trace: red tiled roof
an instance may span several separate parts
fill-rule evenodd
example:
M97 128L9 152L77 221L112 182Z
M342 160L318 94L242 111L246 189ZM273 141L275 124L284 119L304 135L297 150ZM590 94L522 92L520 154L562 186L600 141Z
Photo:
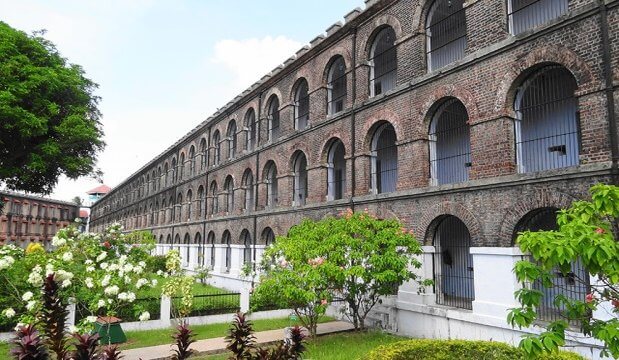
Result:
M89 212L86 210L80 210L79 213L79 217L82 218L87 218L89 216Z
M101 185L97 187L86 192L88 194L107 194L111 189L109 186L105 185Z

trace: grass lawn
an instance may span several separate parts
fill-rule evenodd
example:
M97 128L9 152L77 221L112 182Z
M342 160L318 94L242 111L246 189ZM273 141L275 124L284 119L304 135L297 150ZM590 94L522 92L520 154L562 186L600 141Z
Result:
M405 338L374 331L360 333L350 332L321 336L314 341L309 340L307 344L307 351L303 354L303 359L308 360L351 360L360 359L377 346L404 340ZM195 357L195 360L226 360L230 354L222 354L202 357Z
M121 345L121 349L130 349L171 343L171 339L172 329L163 329L161 330L139 331L133 332L127 331L127 343ZM216 324L211 324L196 326L190 326L196 335L196 340L220 337L226 336L231 323L220 323ZM253 321L255 331L261 331L278 329L282 329L288 326L301 325L296 321L292 321L287 318L280 318L276 319L257 320ZM326 322L333 321L331 317L321 317L320 322Z

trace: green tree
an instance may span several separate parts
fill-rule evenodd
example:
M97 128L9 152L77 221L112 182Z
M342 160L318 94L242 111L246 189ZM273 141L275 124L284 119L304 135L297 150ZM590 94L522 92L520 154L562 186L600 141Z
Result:
M96 155L104 148L103 135L99 121L100 114L97 107L99 98L93 94L98 85L86 78L81 67L67 62L59 53L53 44L42 37L43 32L30 35L12 28L4 22L0 22L0 182L10 189L41 193L50 193L57 182L58 177L63 174L73 179L86 175L100 175L95 167Z
M287 237L279 237L273 246L266 251L266 260L271 261L266 268L265 276L259 287L275 287L274 294L281 293L291 300L298 300L298 304L321 305L328 301L339 300L346 303L346 314L353 323L356 329L364 329L366 316L380 300L381 296L393 294L403 282L418 279L413 270L422 266L417 256L421 254L421 247L410 231L405 230L399 221L378 219L366 212L356 213L349 210L338 217L328 217L320 221L305 220L300 224L292 228ZM278 288L277 282L286 284L286 288Z
M616 239L619 234L618 220L619 216L619 187L610 185L597 184L591 188L592 201L575 201L569 209L559 211L557 218L558 231L525 232L519 235L517 241L522 251L531 254L532 259L518 262L515 266L514 271L519 281L525 284L539 283L546 287L552 287L551 280L557 270L566 275L571 271L571 264L579 260L594 281L589 285L590 293L583 299L568 298L560 293L553 300L555 306L565 308L562 312L563 319L548 324L546 330L538 335L524 335L520 345L532 358L542 353L556 351L558 347L565 344L565 333L570 322L580 322L584 334L599 340L606 344L603 354L619 357L619 283L619 244ZM524 285L515 295L521 306L510 311L508 319L512 326L527 327L533 324L537 318L536 309L543 299L543 292ZM588 279L575 278L576 281L588 284ZM613 310L596 312L600 307ZM596 318L602 312L606 313L603 318Z

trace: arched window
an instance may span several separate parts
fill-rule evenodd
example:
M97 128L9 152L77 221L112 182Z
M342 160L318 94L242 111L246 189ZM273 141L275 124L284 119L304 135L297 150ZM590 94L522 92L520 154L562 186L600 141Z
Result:
M179 165L180 171L179 180L183 180L185 173L184 175L186 163L185 153L181 153Z
M154 211L154 220L153 225L155 226L159 225L159 202L160 201L156 200Z
M228 126L227 134L228 142L228 159L232 159L236 156L237 138L237 128L235 120L231 120Z
M245 192L244 211L251 211L254 207L254 184L253 175L251 169L246 169L243 175L242 182L242 186Z
M214 149L213 158L213 166L215 166L219 165L221 158L221 146L220 135L219 130L216 130L213 135L212 138L212 145Z
M189 264L190 260L190 243L191 241L190 236L187 232L184 237L183 244L185 248L184 256L182 256L183 260L183 262L185 265Z
M255 112L253 108L250 108L247 112L245 116L246 139L245 148L247 151L251 151L254 149L256 140L256 125Z
M345 151L343 143L338 138L330 145L327 157L328 164L327 181L327 200L337 200L343 198L346 182L346 174Z
M395 44L396 35L392 27L384 27L376 36L372 45L370 55L370 96L376 96L392 89L396 86L397 68L397 50Z
M463 6L463 0L436 0L431 7L428 13L426 25L427 47L427 58L429 71L439 69L464 57L465 51L467 45L465 12Z
M213 268L215 264L215 234L213 231L209 231L207 238L207 241L209 249L209 265L212 269Z
M167 187L169 185L168 181L169 177L168 175L169 173L169 169L167 161L164 165L163 180L163 187Z
M271 96L271 97L267 107L268 111L267 117L268 123L268 141L273 142L279 138L280 128L280 118L279 101L276 95Z
M179 193L177 196L176 205L176 212L175 221L177 222L181 222L182 217L183 203L182 194Z
M295 92L294 97L294 103L295 129L301 131L307 128L309 120L310 109L309 106L309 89L307 81L304 79L300 79L297 83Z
M584 302L586 296L589 291L590 279L587 271L581 261L579 260L571 263L569 272L563 273L558 267L551 272L555 275L550 279L552 286L548 287L544 286L542 282L538 280L532 284L532 288L543 293L540 306L536 308L539 320L551 322L567 318L565 304L555 304L555 298L561 295L571 300ZM558 208L549 207L547 208L540 208L529 212L519 221L514 230L513 237L514 245L519 234L525 231L551 231L559 229L556 218ZM582 326L575 321L572 325L576 327Z
M275 239L275 236L273 230L269 227L267 227L263 229L261 236L261 238L266 247L274 243Z
M162 176L162 170L161 166L158 166L157 171L157 179L156 190L161 190L162 186L162 181L163 183ZM124 198L123 199L124 201Z
M174 241L175 246L176 244L176 249L179 253L180 256L182 256L182 253L180 247L181 243L181 239L179 234L176 234Z
M463 222L455 216L449 215L439 218L434 235L435 257L435 271L434 278L437 304L467 309L472 309L472 302L475 298L474 287L474 278L473 259L470 253L471 241L469 230Z
M266 204L265 204L267 208L276 207L278 200L278 188L277 169L273 161L269 161L265 166L263 174L263 180L265 184L266 196Z
M306 201L308 185L307 160L305 155L303 152L299 152L294 156L293 165L294 176L293 193L293 205L305 205Z
M396 139L396 134L392 124L385 122L378 127L373 136L371 144L371 170L372 188L374 193L395 192L398 178L398 163Z
M166 243L171 245L172 243L172 238L170 234L169 233L166 239Z
M430 142L430 163L431 177L433 184L437 185L467 181L469 178L469 169L471 165L470 152L470 133L468 123L468 114L463 104L458 100L454 98L450 98L440 105L434 115L430 124L429 138Z
M162 203L162 207L161 207L163 211L163 215L162 224L166 224L167 222L166 211L167 213L166 204L166 200L167 199L163 198Z
M201 171L205 169L208 165L207 147L206 143L206 139L202 138L200 142L200 158L201 156L200 165L200 169Z
M234 181L231 175L228 175L224 183L224 189L226 197L226 206L225 211L228 213L233 213L234 211Z
M204 192L204 188L201 184L198 189L198 197L197 212L197 216L199 219L202 218L203 214L204 200L205 195Z
M175 218L175 206L174 197L172 194L169 199L169 206L170 210L169 215L169 223L173 223Z
M246 264L251 264L252 262L252 242L251 235L247 229L244 229L241 234L240 242L243 244L243 263Z
M201 235L198 231L195 236L194 239L194 243L198 248L198 263L201 267L205 265L204 250L204 244L203 244Z
M192 218L192 206L193 196L192 191L190 188L187 193L187 221L190 221Z
M508 0L508 10L509 26L511 34L517 35L525 31L546 23L566 13L568 9L568 0Z
M173 183L176 183L178 180L178 166L176 158L173 158L171 163L172 167L171 172L172 170L172 179Z
M533 73L521 86L517 91L515 103L516 119L515 124L516 152L519 171L523 173L533 172L579 165L579 134L577 116L577 103L574 93L577 87L576 81L568 70L560 66L547 66Z
M196 158L195 152L195 148L193 145L190 147L189 154L189 175L192 176L195 174L195 156Z
M210 197L210 214L213 215L217 214L219 212L218 203L218 192L217 185L216 181L212 181L209 189Z
M332 63L329 69L328 76L328 114L335 114L344 110L347 93L346 65L343 57L338 56Z
M222 244L226 245L225 250L225 272L229 272L231 267L231 260L232 256L231 252L231 236L229 231L225 230L222 237Z

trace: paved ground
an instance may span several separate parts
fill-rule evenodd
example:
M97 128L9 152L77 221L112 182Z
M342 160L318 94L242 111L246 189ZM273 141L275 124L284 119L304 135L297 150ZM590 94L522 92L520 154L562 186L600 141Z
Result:
M123 360L146 360L167 359L171 354L171 344L142 348L127 350L123 350ZM200 354L211 354L223 352L227 344L223 337L210 339L199 340L192 344L191 348L195 350ZM340 321L336 321L326 323L318 324L317 333L320 335L345 331L353 329L352 324ZM284 338L284 332L282 328L277 330L264 331L255 333L257 343L261 344L279 341Z

